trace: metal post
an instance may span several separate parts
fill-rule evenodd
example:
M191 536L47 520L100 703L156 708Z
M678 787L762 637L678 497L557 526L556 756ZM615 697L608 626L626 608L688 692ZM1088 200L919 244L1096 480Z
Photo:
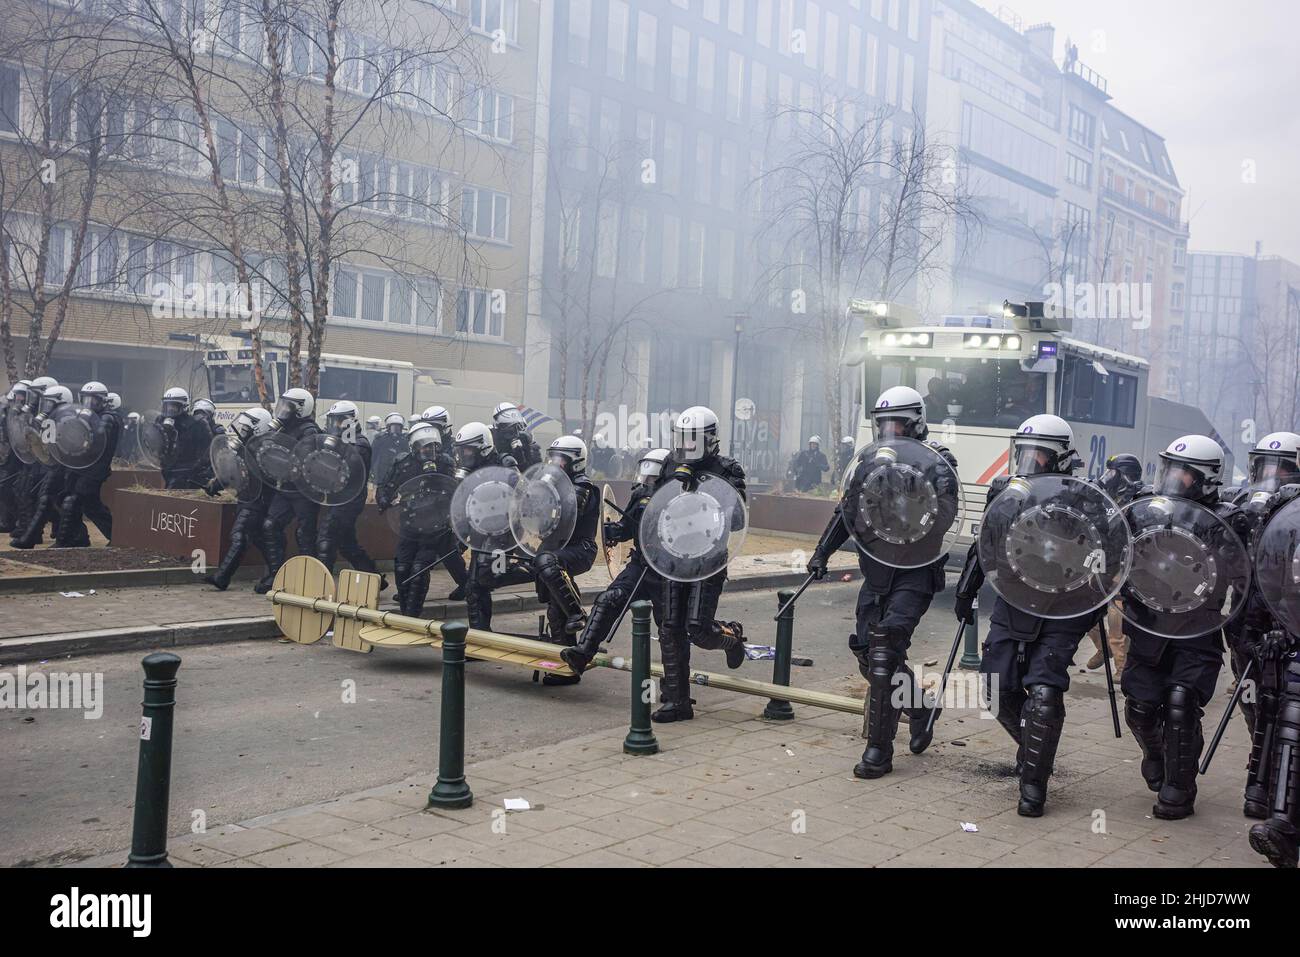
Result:
M629 730L623 744L623 753L644 755L658 753L658 743L653 732L650 717L652 690L650 663L650 625L652 605L649 601L641 600L632 604L632 638L631 709Z
M464 776L465 645L468 626L465 622L454 621L442 625L442 667L439 760L438 778L428 797L428 807L449 809L470 807L474 798Z
M966 670L978 670L980 667L978 623L979 606L978 597L972 602L972 618L965 628L963 653L959 662L959 668Z
M778 592L778 609L784 608L777 620L775 652L772 683L777 685L788 686L790 682L793 632L793 604L794 590L784 589ZM774 698L769 700L763 711L763 718L777 721L792 720L794 716L793 709L789 701Z
M732 382L730 420L731 424L730 445L729 453L731 457L738 459L737 422L735 411L738 394L738 369L741 340L743 325L747 315L742 313L738 313L731 316L734 322L735 338L731 374Z
M162 652L148 655L141 661L145 673L143 709L139 733L140 740L131 849L126 868L171 868L166 849L176 677L182 659L173 654Z

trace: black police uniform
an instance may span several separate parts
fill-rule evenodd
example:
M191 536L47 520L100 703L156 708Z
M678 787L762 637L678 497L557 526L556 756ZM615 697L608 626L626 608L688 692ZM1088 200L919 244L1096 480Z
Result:
M395 588L401 614L420 618L430 582L430 566L443 556L442 563L459 587L463 586L467 577L466 566L455 536L449 528L437 534L425 536L400 533L394 559ZM434 462L423 462L413 453L408 451L398 455L391 463L387 472L376 487L376 501L382 512L392 507L402 485L422 474L434 473L452 476L456 471L450 454L441 451Z
M585 627L575 647L561 652L561 657L577 672L584 670L601 646L612 637L612 632L623 610L636 600L651 600L656 625L661 623L661 606L662 582L657 573L649 566L640 550L640 521L652 494L651 486L639 482L631 491L628 506L617 521L604 523L603 535L606 546L631 540L634 545L626 565L603 592L594 601Z
M203 489L211 477L209 455L212 433L209 427L201 420L186 412L174 417L175 437L170 448L159 465L166 489Z
M729 667L735 668L744 662L743 630L738 622L720 622L715 617L727 576L725 568L708 578L695 582L678 582L663 577L660 584L660 654L664 673L661 689L662 705L651 717L660 722L693 719L689 687L691 644L707 650L725 650ZM680 463L670 454L664 466L664 472L655 485L656 491L668 482L685 480L689 488L699 474L716 475L729 483L742 498L746 498L745 472L737 461L716 453L704 459Z
M270 501L262 525L262 550L268 564L268 576L257 588L268 585L285 560L286 550L284 531L289 522L296 518L295 538L299 555L314 555L320 506L303 496L291 482L283 488L276 490ZM296 443L309 436L319 434L321 430L311 418L301 418L283 426L282 432Z
M397 457L405 452L407 448L407 441L404 433L400 432L395 435L386 429L372 441L372 463L371 478L377 484L385 479Z
M501 456L508 456L513 460L520 471L525 471L532 466L542 462L542 454L540 448L527 430L514 426L493 424L490 429L497 454Z
M1180 819L1193 813L1199 757L1204 744L1201 723L1204 705L1213 697L1223 661L1224 646L1222 629L1194 638L1174 640L1157 636L1125 619L1123 630L1129 641L1128 660L1121 677L1121 688L1125 696L1125 720L1143 752L1141 771L1149 789L1158 794L1152 815L1164 819ZM1246 542L1251 537L1247 515L1233 504L1221 502L1217 491L1198 501L1225 520Z
M791 465L796 489L800 491L809 491L821 483L823 473L830 469L829 463L825 455L821 450L804 449L796 454Z
M257 587L269 590L275 571L271 569L262 544L262 525L276 489L262 482L258 496L248 501L239 501L232 525L228 546L215 571L204 579L224 592L240 566L243 556L250 545L257 547L268 567ZM204 489L211 495L215 495L222 486L214 477ZM241 455L247 455L246 448L241 450Z
M980 669L996 719L1016 743L1021 796L1018 811L1023 816L1041 816L1065 718L1064 696L1070 685L1070 668L1080 642L1105 614L1105 607L1068 619L1047 619L1016 609L998 595L990 618ZM958 617L967 621L985 577L979 563L976 543L972 545L956 591ZM1006 487L1010 476L998 476L990 486L985 509ZM997 700L992 699L992 681L997 683Z
M906 659L914 631L936 595L946 586L946 552L929 565L906 569L887 566L858 548L858 560L863 579L856 606L856 628L848 643L871 690L867 713L868 746L854 774L860 777L877 777L892 770L893 741L902 711L909 716L912 752L920 754L928 745L933 733L925 734L930 711ZM961 489L951 484L952 474L927 476L939 493L940 511L930 537L937 535L939 545L958 514ZM851 537L843 514L845 500L840 501L814 552L810 568L825 567L829 558ZM848 500L855 500L870 463L861 462L850 481ZM939 442L925 442L950 464L955 474L958 460ZM895 690L901 683L907 686L909 707L897 708ZM927 547L924 538L917 548Z
M83 519L89 519L104 537L111 542L112 536L112 513L101 497L102 486L112 473L112 462L115 457L120 433L120 423L115 415L106 411L97 414L106 437L104 452L96 462L87 468L66 471L63 491L64 495L60 508L60 519L56 545L60 547L71 547L89 541Z
M377 573L378 569L374 561L359 542L357 534L357 522L363 513L366 505L368 484L363 483L361 492L349 502L320 507L316 551L316 556L332 573L337 555L341 553L354 570L370 573ZM372 448L365 436L358 436L354 443L368 475L372 462Z
M17 490L24 465L15 452L9 447L6 457L0 463L0 533L10 533L14 531L18 510ZM3 419L0 417L0 427L3 427Z

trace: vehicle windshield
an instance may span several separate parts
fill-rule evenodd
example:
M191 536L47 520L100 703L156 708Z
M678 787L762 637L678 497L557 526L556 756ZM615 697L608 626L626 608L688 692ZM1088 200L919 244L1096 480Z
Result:
M990 427L1015 429L1029 416L1046 412L1047 374L1022 370L1019 359L996 359L980 357L947 358L931 356L885 356L877 360L869 360L866 369L866 394L868 400L893 386L903 385L916 389L925 398L927 422L932 425L950 420L959 426Z
M209 394L213 403L240 403L253 404L257 402L257 389L254 377L252 363L237 365L210 365L206 366Z

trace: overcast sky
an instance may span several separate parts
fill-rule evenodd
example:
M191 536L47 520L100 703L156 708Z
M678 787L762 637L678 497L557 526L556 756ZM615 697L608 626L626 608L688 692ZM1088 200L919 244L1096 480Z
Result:
M1010 0L1005 6L1019 14L1026 26L1048 20L1055 26L1058 63L1067 34L1078 47L1080 60L1107 78L1113 104L1165 137L1179 179L1187 194L1184 210L1191 220L1190 249L1253 253L1255 240L1262 241L1264 254L1278 254L1300 263L1300 57L1296 49L1300 4L1293 0L1239 0L1232 4L1202 0ZM1254 161L1255 183L1243 182L1243 162ZM988 10L997 12L998 0L976 0Z

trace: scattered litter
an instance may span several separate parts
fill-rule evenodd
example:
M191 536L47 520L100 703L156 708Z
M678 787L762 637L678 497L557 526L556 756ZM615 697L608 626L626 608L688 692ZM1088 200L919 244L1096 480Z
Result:
M845 573L841 578L841 582L848 582L853 580L851 574Z
M96 591L92 589L85 593L77 591L60 592L61 595L66 598L77 598L86 597L89 595L95 595Z
M793 757L794 753L791 749L787 748L785 749L787 754L788 755Z
M507 811L525 811L531 809L531 805L527 799L519 798L504 798L504 806Z
M924 665L928 667L936 666L938 662L938 658L930 658L924 660Z
M775 658L775 647L763 645L744 643L744 652L747 660L770 660Z
M966 747L967 745L965 741L959 740L954 740L949 742L952 746L959 747Z
M976 824L968 822L961 822L961 829L967 833L978 833L979 829Z

